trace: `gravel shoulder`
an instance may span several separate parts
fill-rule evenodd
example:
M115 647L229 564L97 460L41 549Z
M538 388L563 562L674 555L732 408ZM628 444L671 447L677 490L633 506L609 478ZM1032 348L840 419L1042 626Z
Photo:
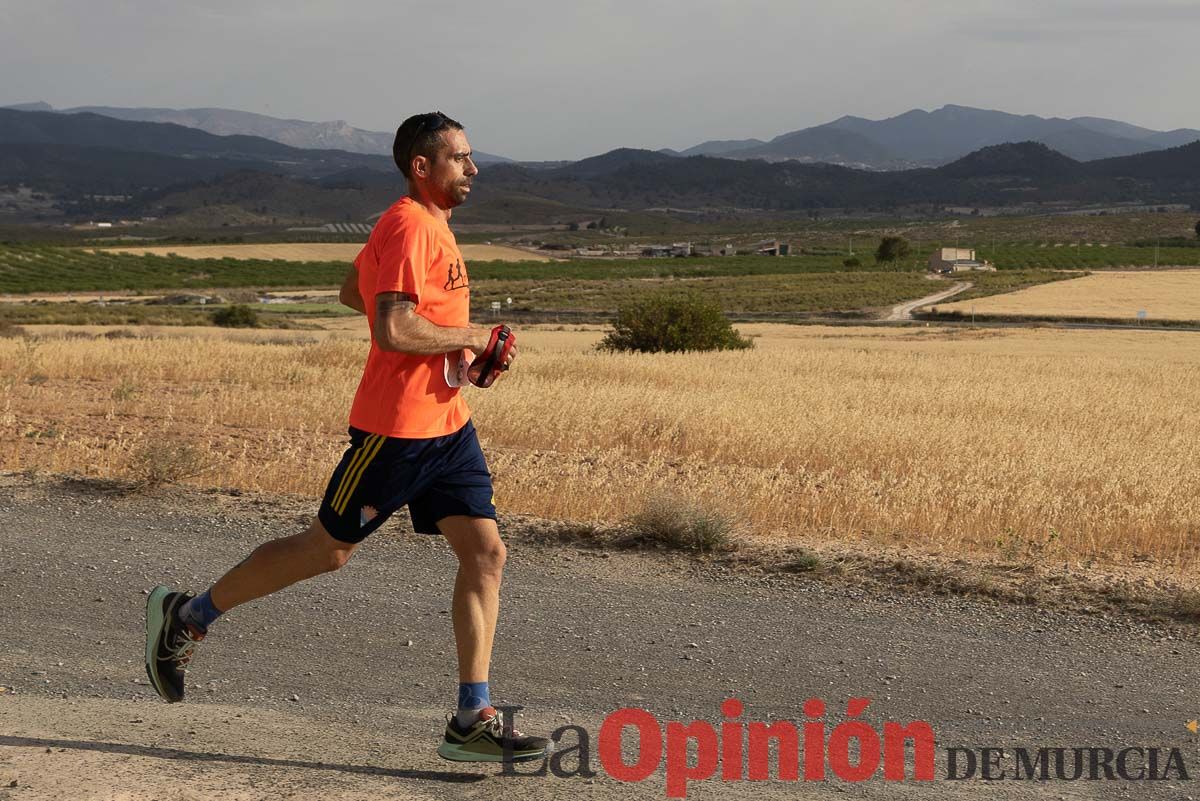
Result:
M455 686L449 613L454 560L444 543L393 525L371 538L346 568L230 612L198 650L186 704L164 705L147 686L141 662L143 592L158 583L201 589L260 542L303 525L311 514L310 501L175 489L148 495L124 495L98 484L7 475L0 485L0 799L303 799L664 798L662 771L637 785L607 778L504 777L496 767L460 766L438 760L433 750ZM605 716L626 705L648 709L662 721L720 720L720 701L735 696L747 704L746 720L803 720L801 705L810 696L826 700L831 728L841 720L847 697L870 697L867 722L926 720L938 734L938 777L942 777L947 746L1159 746L1180 748L1188 768L1200 770L1200 749L1184 723L1200 714L1195 698L1200 651L1191 632L1113 614L1104 617L982 599L891 592L665 554L611 551L546 540L527 520L501 520L511 548L492 678L495 698L525 706L522 728L542 733L573 722L596 735ZM1189 782L929 782L695 783L688 798L1182 798L1193 794ZM591 767L600 771L594 740Z

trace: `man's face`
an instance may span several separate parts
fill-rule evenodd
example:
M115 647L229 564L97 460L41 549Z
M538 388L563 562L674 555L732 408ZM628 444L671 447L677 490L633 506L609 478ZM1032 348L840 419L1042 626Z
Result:
M442 143L435 158L428 164L427 192L440 208L447 209L454 208L465 201L471 189L471 182L478 170L471 158L471 149L464 131L451 129L441 132Z

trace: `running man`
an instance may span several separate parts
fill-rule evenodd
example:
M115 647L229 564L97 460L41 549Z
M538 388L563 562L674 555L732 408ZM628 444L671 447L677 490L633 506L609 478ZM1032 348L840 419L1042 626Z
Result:
M156 586L147 602L146 668L154 688L168 703L184 700L184 672L199 641L222 613L311 577L343 567L361 542L406 504L416 532L444 536L458 558L452 612L460 680L456 710L449 718L438 754L455 761L503 761L533 759L544 756L549 740L514 732L506 744L502 716L490 705L488 677L506 549L497 529L491 478L461 391L469 356L486 351L492 329L469 324L469 286L464 262L448 223L452 209L465 201L477 171L462 125L439 112L411 116L397 130L393 150L395 161L408 182L408 194L383 213L345 280L340 301L366 315L371 333L371 347L350 414L350 444L331 477L317 515L306 531L262 544L200 596Z

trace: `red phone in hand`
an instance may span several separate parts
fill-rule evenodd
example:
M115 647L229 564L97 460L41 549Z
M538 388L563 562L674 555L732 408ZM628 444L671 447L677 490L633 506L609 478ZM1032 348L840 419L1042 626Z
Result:
M507 369L505 362L515 342L515 336L507 326L499 325L493 329L487 346L483 352L472 361L467 373L468 380L473 384L481 388L487 388L494 382L501 372Z

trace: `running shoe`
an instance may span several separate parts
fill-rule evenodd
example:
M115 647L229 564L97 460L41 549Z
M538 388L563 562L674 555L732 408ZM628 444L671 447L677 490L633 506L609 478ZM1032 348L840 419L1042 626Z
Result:
M178 609L193 597L192 593L174 592L164 585L153 588L147 601L145 666L151 685L164 700L173 703L183 701L185 688L185 671L193 653L196 643L204 638L204 633L178 619Z
M463 728L459 726L453 713L449 716L444 737L438 748L438 754L443 758L451 761L472 762L521 762L544 758L550 749L550 741L545 738L524 735L514 729L510 730L506 748L506 739L502 714L492 707L482 709L480 719L469 727Z

